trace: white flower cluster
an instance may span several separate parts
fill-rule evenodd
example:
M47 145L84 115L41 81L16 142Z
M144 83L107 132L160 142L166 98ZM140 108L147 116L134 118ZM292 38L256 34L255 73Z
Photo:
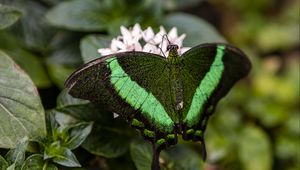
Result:
M132 51L140 51L152 53L164 56L168 56L167 46L169 43L179 45L178 53L181 54L190 49L190 47L182 47L182 42L186 35L184 33L178 37L177 28L173 27L168 33L165 31L164 27L160 26L160 31L156 35L151 27L149 27L143 31L139 24L135 24L132 29L128 29L122 25L120 28L122 35L116 38L112 39L111 43L110 48L101 48L97 50L102 56L111 54L119 52ZM166 35L169 40L163 40Z

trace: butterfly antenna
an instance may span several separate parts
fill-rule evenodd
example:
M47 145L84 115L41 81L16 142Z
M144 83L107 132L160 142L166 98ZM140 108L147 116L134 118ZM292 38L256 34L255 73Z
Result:
M165 40L167 40L168 44L167 46L170 46L168 45L172 44L168 38L168 35L166 34L165 33L162 37L162 42ZM160 47L159 47L161 51L161 52L165 58L167 58L163 52L162 47ZM164 44L162 43L161 43L161 46ZM167 51L168 51L168 50L167 49Z
M150 40L149 42L145 42L152 45L155 46L157 45L152 41L154 40ZM158 46L158 47L165 58L166 58L165 54L163 52L162 48Z
M164 53L162 49L162 47L158 46L158 47L165 58L167 58Z
M162 38L162 42L165 38L167 40L169 45L172 44L168 38L168 35L166 34L164 34Z

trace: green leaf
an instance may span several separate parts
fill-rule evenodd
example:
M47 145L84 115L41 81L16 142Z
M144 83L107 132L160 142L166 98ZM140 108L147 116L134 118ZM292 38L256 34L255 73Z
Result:
M178 32L181 34L185 33L186 37L183 42L183 45L192 47L193 46L204 43L217 42L225 42L225 39L219 34L215 28L205 21L197 17L191 15L180 13L173 13L171 14L166 16L163 23L167 26L170 27L176 27L178 28Z
M91 134L87 138L82 145L85 149L94 154L99 155L110 158L119 156L125 153L128 149L131 139L135 133L133 131L122 119L113 119L113 113L105 111L99 106L90 103L85 100L81 100L75 99L66 92L68 91L63 91L56 102L61 104L54 110L57 120L61 126L73 124L77 122L83 121L88 122L94 122Z
M65 146L70 149L72 150L80 146L84 141L90 133L92 129L92 125L94 125L90 122L83 122L74 125L70 127L68 127L68 139L64 145Z
M23 6L25 11L26 11L26 15L20 20L20 24L16 26L15 30L20 33L20 37L22 38L25 43L27 47L33 48L42 51L48 50L47 49L50 41L53 37L56 30L47 23L45 19L45 15L46 11L48 11L47 7L35 1L29 0L27 0L27 1L26 5L21 5Z
M65 32L63 33L58 35L54 38L55 40L52 45L53 50L54 52L47 58L47 62L46 62L48 70L50 77L54 82L57 86L63 89L65 80L66 80L69 75L78 67L82 64L82 63L79 46L79 40L81 39L82 35L77 33L78 34Z
M257 45L263 53L266 53L278 50L283 50L281 51L287 50L293 46L297 46L300 42L299 38L298 37L300 36L299 31L299 24L297 23L275 23L271 22L259 30L256 40L257 41ZM275 36L272 35L277 35Z
M91 103L87 100L79 99L80 98L75 98L68 94L68 90L67 89L63 89L65 90L62 90L57 99L57 106L58 108L63 107L65 107L71 105L78 105Z
M300 139L296 137L300 136L298 135L289 136L283 133L286 133L283 131L278 135L276 137L275 142L276 146L275 150L276 152L276 156L279 158L288 160L289 159L298 158L296 157L300 154L296 152L294 152L298 150ZM300 119L296 120L299 121L299 120Z
M81 105L71 105L67 107L59 108L56 110L65 114L70 115L76 119L87 122L93 121L94 123L93 128L91 134L87 138L82 145L85 149L94 154L99 155L110 158L119 156L123 154L128 150L129 144L134 133L132 129L128 126L126 122L121 119L114 119L112 113L105 111L101 108L93 104L85 104Z
M57 155L52 159L53 161L54 162L61 165L69 167L81 167L81 166L76 157L70 149L66 148L62 148L63 150L63 152L59 155Z
M43 142L43 144L46 143L44 144L48 145L50 141L51 142L55 140L56 140L56 134L59 127L59 123L56 121L54 109L50 110L47 110L46 113L46 120L47 136L48 142L44 141L46 142Z
M92 131L90 135L88 137L84 142L82 146L91 153L109 158L117 157L124 154L128 149L132 136L132 129L129 129L128 125L122 120L117 119L119 120L111 120L114 121L110 124L104 125L102 124L98 125L98 120L96 121Z
M196 5L205 0L165 0L164 2L163 0L165 8L169 10L174 10L179 9L179 10L184 8L191 7L194 5Z
M79 167L81 166L76 157L70 149L65 147L61 146L59 141L55 141L57 142L54 142L50 145L45 147L44 158L45 159L47 159L52 158L53 162L54 162L61 165L69 167Z
M103 35L89 35L85 37L81 40L81 42L80 46L82 58L84 62L85 63L86 63L92 60L100 57L102 55L97 52L99 48L108 48L110 45L111 41L111 37Z
M99 155L110 158L119 156L123 154L128 150L129 144L131 140L135 133L132 128L129 127L126 122L119 118L115 119L113 117L113 113L104 110L101 106L90 103L85 100L80 100L76 99L71 96L64 90L60 95L57 101L62 107L58 107L55 111L57 115L68 115L73 117L73 119L62 116L60 120L70 120L69 122L80 121L90 122L94 122L91 134L90 134L82 145L85 149L94 154ZM69 124L69 123L65 121L65 124ZM60 121L58 122L64 122Z
M16 50L5 50L14 60L14 61L20 65L20 66L32 79L35 85L41 88L46 88L51 86L51 81L50 81L42 62L36 55L28 51L24 50L21 48L20 48ZM17 46L14 48L18 48Z
M179 144L172 148L170 148L160 154L160 160L165 163L161 165L162 169L181 170L199 170L203 165L201 158L202 157L193 150L184 145ZM137 170L147 170L151 169L152 159L152 153L153 153L151 144L143 140L136 140L131 143L130 148L130 153Z
M81 122L71 116L58 111L55 109L51 109L53 110L47 110L46 115L47 115L46 119L47 125L47 134L50 139L57 140L56 138L58 134L56 133L60 132L65 128L69 126L73 125L79 122Z
M5 1L2 3L9 5L15 6L22 10L23 14L22 18L20 20L17 24L12 27L11 31L14 35L16 37L20 39L22 43L26 45L26 47L32 48L37 50L44 51L46 50L50 41L53 37L54 34L56 30L50 27L49 26L44 17L45 16L45 12L48 10L46 6L36 1L32 0L21 1L19 0L8 0L10 1Z
M60 3L52 9L50 10L46 16L47 20L53 25L73 30L86 31L100 31L104 29L106 24L103 20L103 16L102 18L101 14L103 11L104 6L103 1L97 0L84 0L86 1L78 0L72 0L70 1L62 2Z
M5 156L7 161L9 165L13 165L15 168L16 169L20 169L25 159L25 155L26 149L28 145L28 137L24 137L18 142L15 149L11 149Z
M122 156L115 158L105 159L109 168L113 170L132 170L136 169L134 164L130 156L130 153L129 152L125 152L127 153Z
M0 51L0 95L0 148L11 148L15 147L17 142L24 137L28 135L30 140L36 140L41 137L45 135L46 131L45 126L44 110L36 88L31 80L25 72L19 68L6 54Z
M166 153L171 161L171 163L168 167L175 170L200 170L203 165L201 155L197 154L197 152L196 152L190 148L184 145L178 145L174 147L166 150Z
M140 141L135 141L131 143L130 148L130 150L131 156L137 169L138 170L147 170L151 169L152 157L152 146L148 143L142 140L138 140Z
M300 117L299 110L298 110L294 112L293 113L289 112L289 118L280 129L276 129L275 144L275 155L278 161L279 160L288 160L289 164L283 164L280 166L275 168L284 169L288 169L288 167L293 167L296 169L300 169L299 159L300 155L299 149L300 137L299 139L300 134L300 130L299 125Z
M108 31L112 35L116 35L119 31L120 26L123 25L127 26L132 25L138 22L142 25L155 25L156 21L161 18L162 10L160 2L151 0L147 1L127 0L123 1L117 0L118 1L98 0L87 0L83 1L79 0L71 0L64 2L60 3L51 10L49 12L46 18L51 24L55 26L77 31Z
M58 170L58 169L54 164L50 163L49 162L44 160L42 155L38 154L34 154L30 156L29 156L25 161L22 166L21 170L34 170L32 169L37 170Z
M222 160L225 159L227 160L233 156L237 155L235 148L236 148L237 136L237 131L241 126L241 113L239 112L235 109L231 109L226 105L222 101L220 104L224 106L219 108L224 108L220 114L218 109L217 108L216 115L218 116L213 116L209 121L205 137L206 141L206 145L208 156L208 160L211 162L217 162ZM227 106L227 110L226 108L225 106Z
M7 169L8 167L9 166L7 161L0 155L0 169L3 170Z
M90 133L92 128L92 122L80 122L72 117L68 115L59 112L54 109L50 111L47 111L47 121L48 123L49 121L50 127L48 127L48 139L51 141L59 141L61 146L72 150L80 146L82 143Z
M16 166L17 165L13 164L9 166L6 170L16 170Z
M47 68L50 76L54 83L60 88L64 88L64 82L68 77L71 73L73 73L75 69L74 67L70 67L59 64L53 63L48 62L47 64Z
M243 169L248 170L271 170L272 166L272 152L269 139L268 138L264 132L260 129L252 125L249 125L244 127L240 133L238 146L239 148L239 154L241 161Z
M15 23L20 17L22 15L21 11L13 7L5 5L0 4L0 29L3 29L8 27Z
M40 0L42 1L48 5L51 6L55 5L61 2L61 0Z
M20 66L32 79L35 85L41 88L46 88L51 86L51 82L44 67L43 68L43 63L39 57L34 54L28 51L24 50L20 48L21 49L15 50L5 50L14 60L14 61L20 65ZM17 48L19 47L14 47Z
M1 48L12 57L15 62L20 65L20 66L25 72L29 74L33 81L38 87L45 88L51 86L51 83L41 60L40 60L38 56L23 48L18 39L16 39L13 35L8 32L4 31L0 32L0 48Z

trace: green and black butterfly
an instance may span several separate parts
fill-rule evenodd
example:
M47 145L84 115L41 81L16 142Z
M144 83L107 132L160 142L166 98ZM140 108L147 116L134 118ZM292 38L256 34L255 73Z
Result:
M65 84L72 96L88 100L106 106L108 110L119 114L126 119L129 124L139 130L143 136L153 144L154 149L152 169L159 169L158 160L160 150L177 143L177 135L181 134L184 140L200 141L202 145L202 155L205 160L206 152L204 138L204 134L209 116L213 113L218 102L222 97L226 95L233 85L239 80L247 75L250 70L251 66L250 62L242 51L230 45L218 43L202 44L192 48L180 56L177 54L178 46L173 44L168 45L169 54L167 58L162 56L150 53L133 51L113 54L101 57L86 64L81 67L69 77Z

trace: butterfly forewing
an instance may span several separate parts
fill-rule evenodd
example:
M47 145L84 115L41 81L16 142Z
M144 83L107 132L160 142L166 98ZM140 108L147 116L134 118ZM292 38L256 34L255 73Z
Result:
M183 125L184 123L183 136L185 139L202 140L202 136L209 116L213 111L217 103L223 96L227 94L231 87L240 79L247 75L250 69L250 63L243 53L239 50L231 46L223 44L204 44L195 47L185 53L181 56L183 65L182 71L183 93Z
M215 49L213 48L206 48L202 47L198 48L196 47L181 55L183 67L181 71L182 80L183 86L183 98L184 102L183 107L183 118L185 118L190 110L193 98L196 92L196 90L199 86L201 81L205 76L205 75L209 70L214 60L215 53ZM204 91L203 93L203 97L205 97Z
M72 96L90 100L105 105L110 111L118 113L124 117L134 126L143 130L145 129L148 131L142 132L147 138L163 138L164 135L173 134L174 127L174 123L169 114L174 112L171 107L172 103L170 96L171 88L169 77L168 65L166 59L160 56L154 54L138 52L127 52L123 53L119 53L98 59L86 64L76 72L70 76L66 83L67 88L69 88L69 92Z

